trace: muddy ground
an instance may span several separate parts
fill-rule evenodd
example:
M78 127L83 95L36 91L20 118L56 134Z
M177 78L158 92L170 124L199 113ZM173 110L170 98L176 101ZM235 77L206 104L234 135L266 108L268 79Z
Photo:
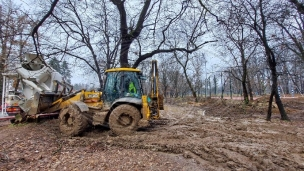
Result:
M241 101L212 99L204 100L200 103L184 102L184 100L168 100L159 120L151 122L150 126L140 128L135 134L127 136L114 136L107 127L97 127L88 129L81 137L66 137L59 132L58 119L43 120L39 123L26 123L12 126L8 121L0 122L0 170L133 170L183 170L187 171L204 170L304 170L304 97L282 99L291 122L281 121L275 104L273 108L272 122L266 122L267 98L257 99L248 106L242 105Z

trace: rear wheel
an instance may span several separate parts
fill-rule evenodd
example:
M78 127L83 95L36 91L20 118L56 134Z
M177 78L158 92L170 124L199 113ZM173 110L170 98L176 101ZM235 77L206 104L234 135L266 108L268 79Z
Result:
M136 131L138 127L138 123L140 119L140 114L139 110L135 107L130 105L125 104L117 107L111 112L109 119L109 125L111 130L117 135L127 135L131 134Z
M76 105L70 105L69 107L61 110L59 116L60 122L59 127L61 132L67 135L72 136L76 136L80 134L85 130L88 125L88 123L84 116L82 115L80 110L79 109Z

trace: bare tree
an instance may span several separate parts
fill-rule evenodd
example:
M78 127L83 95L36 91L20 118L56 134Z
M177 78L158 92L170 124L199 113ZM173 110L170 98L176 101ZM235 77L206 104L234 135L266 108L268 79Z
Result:
M303 43L304 35L304 12L302 13L298 11L292 6L290 4L286 3L285 5L279 6L278 5L278 10L280 10L281 14L281 15L275 18L274 19L275 22L281 27L283 36L281 40L282 40L283 45L287 47L290 50L297 56L304 60L304 47Z
M279 109L281 116L281 120L290 120L286 113L278 92L277 67L276 56L274 50L271 46L270 33L269 27L271 27L272 18L276 17L275 8L271 8L273 4L278 3L278 2L260 0L256 3L248 0L244 1L246 2L242 2L242 6L247 12L243 15L247 15L248 17L247 23L256 33L265 51L266 58L267 60L268 66L271 72L271 78L272 82L271 91L268 108L267 120L271 120L272 109L272 105L273 97L275 97L276 103Z
M165 58L160 58L162 59L158 62L159 64L159 78L162 91L163 91L164 97L166 97L170 96L170 89L172 88L170 84L169 75L169 71L173 69L172 68L174 61L172 60L167 60L169 59L163 60Z
M248 69L249 61L252 56L256 54L256 49L258 45L254 33L250 28L245 25L245 19L241 8L240 8L231 1L224 4L227 8L227 16L222 18L226 18L225 21L220 23L223 26L219 28L225 32L219 36L218 35L218 39L222 40L222 46L229 51L227 52L232 56L233 60L232 65L237 69L233 70L237 72L237 73L232 72L231 74L238 80L241 82L243 94L243 97L245 104L249 104L249 94L253 95L248 89L248 87L251 87L248 77L249 73L248 74ZM252 95L251 98L252 100Z
M138 67L141 62L158 54L165 53L181 52L190 53L199 50L202 46L208 42L200 39L204 34L196 32L186 34L182 32L178 34L173 28L177 25L181 25L182 20L186 13L195 10L197 14L201 14L201 23L204 19L204 10L196 8L196 4L189 1L185 1L178 3L172 0L168 1L152 1L150 0L137 2L131 1L111 0L112 4L107 3L107 1L95 2L79 2L75 3L74 0L68 0L65 2L59 2L55 8L55 2L52 3L51 8L47 14L51 14L56 20L56 26L52 20L47 26L55 28L59 25L61 32L57 27L56 32L61 34L56 38L61 41L54 45L65 43L65 45L55 46L46 48L49 52L50 48L54 51L47 55L63 54L74 57L81 60L90 67L92 71L96 72L100 80L100 76L102 72L102 68L109 68L115 66L117 54L119 52L119 62L122 67ZM172 47L170 42L177 37L185 42L178 47ZM91 54L89 58L85 58L79 55L81 51L86 46ZM97 8L92 13L92 6L99 6L102 12L96 12ZM50 37L50 32L44 29L44 37ZM46 45L50 39L46 39L40 46ZM190 48L184 48L187 43L191 44ZM103 39L96 40L102 34ZM44 16L40 23L46 21ZM100 66L106 62L106 67ZM113 35L113 31L119 30L117 35L116 31ZM116 14L120 16L118 21ZM61 37L65 34L65 40ZM102 55L100 51L106 52ZM114 11L113 4L117 11ZM173 10L168 11L168 7ZM200 25L195 28L199 29ZM50 43L54 44L54 41Z
M203 52L202 54L194 53L193 56L192 60L190 60L190 63L189 69L191 73L191 70L192 70L192 74L191 79L194 85L194 89L196 92L198 97L199 96L203 94L203 88L204 84L203 79L202 81L203 71L202 66L204 66L204 64L207 60L206 61L206 57ZM192 68L194 69L190 69L190 68Z
M159 77L161 88L166 98L173 98L182 97L186 95L189 89L189 87L184 75L181 70L180 64L178 64L178 63L174 57L174 56L169 57L171 58L165 57L167 58L161 58L159 61L159 69L160 73Z
M101 87L103 83L102 76L105 70L110 68L116 65L116 58L118 50L118 46L120 41L119 34L119 30L115 25L115 20L111 24L110 21L116 19L115 14L111 8L107 8L107 2L104 0L96 2L94 1L86 2L88 1L78 2L76 4L74 0L69 0L57 3L50 16L52 16L44 23L45 27L40 31L43 36L39 41L39 47L42 53L50 57L52 56L58 58L59 61L63 61L63 57L70 62L74 61L74 65L76 65L92 75L96 75L100 86Z
M120 15L120 28L121 36L120 63L122 67L129 67L129 54L131 45L136 39L138 48L137 57L132 67L136 67L143 61L157 54L164 53L171 53L177 51L191 53L200 49L206 42L201 43L191 40L195 36L185 37L185 42L192 43L191 49L183 47L185 46L177 47L167 46L168 42L173 41L169 38L172 37L170 31L172 31L171 27L178 23L185 14L187 10L194 10L195 4L193 4L189 1L182 1L181 3L177 3L174 1L155 1L147 0L141 3L142 7L140 11L136 14L131 16L131 20L128 20L127 13L125 5L126 1L115 0L111 0L118 10ZM145 35L149 35L151 34L155 36L159 35L158 44L154 44L154 49L147 52L143 52L142 49L143 41L141 42L140 36L144 30ZM176 6L171 8L172 10L171 14L167 9L167 4ZM161 24L159 23L163 20Z
M35 48L37 55L41 53L39 49L39 37L38 30L46 20L50 15L51 17L51 15L55 8L59 0L54 0L51 4L49 11L47 12L33 28L31 33L31 37L32 36L35 47ZM46 61L42 61L46 66L48 64L44 62Z
M176 60L180 65L182 68L182 70L188 85L192 93L192 95L196 102L198 102L198 99L197 94L194 88L193 84L190 79L190 77L187 72L188 65L190 58L189 60L190 55L188 54L183 54L179 55L176 53L174 53L174 56Z
M29 34L27 34L29 27L31 23L28 17L20 11L20 7L15 4L11 1L2 2L3 2L0 6L0 40L1 46L0 55L0 73L7 72L12 72L15 68L15 64L19 62L24 51L29 46L28 41ZM2 74L0 80L0 88L1 86L0 94L2 94L3 80Z
M110 67L111 62L107 61L102 61L98 55L97 50L95 43L99 43L93 38L99 34L96 33L101 33L102 30L95 25L86 23L86 21L91 19L88 12L92 9L87 6L86 2L77 4L70 0L67 1L67 2L58 6L56 12L52 15L55 19L60 28L64 33L64 37L66 38L65 47L50 47L54 50L51 54L57 54L61 53L66 55L71 56L79 60L84 62L97 76L99 82L100 88L103 84L102 75L107 66ZM109 32L105 32L106 37ZM99 16L103 16L101 13Z

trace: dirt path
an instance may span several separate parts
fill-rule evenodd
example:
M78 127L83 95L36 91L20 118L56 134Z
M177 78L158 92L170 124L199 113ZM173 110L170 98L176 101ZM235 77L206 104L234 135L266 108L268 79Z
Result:
M286 109L293 121L287 122L279 120L278 114L274 114L271 122L265 122L265 112L263 107L249 107L245 108L236 103L212 101L207 103L193 104L166 105L166 109L162 114L162 119L152 122L151 126L142 128L132 135L126 136L114 136L108 128L98 127L88 130L80 137L65 137L59 133L58 120L49 120L38 123L29 123L15 126L4 123L0 123L0 170L192 170L304 170L304 135L303 102L285 101Z

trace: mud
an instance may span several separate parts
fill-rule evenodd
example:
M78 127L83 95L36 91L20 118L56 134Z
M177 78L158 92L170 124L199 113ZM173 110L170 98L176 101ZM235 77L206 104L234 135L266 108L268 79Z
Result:
M131 135L124 135L116 136L106 127L94 127L87 130L80 137L69 137L62 135L59 131L57 119L43 121L39 123L28 123L15 126L5 122L0 123L0 170L304 170L304 97L282 99L286 110L291 121L282 121L275 105L273 105L273 114L271 122L265 120L267 111L267 98L259 98L246 107L241 101L210 99L199 103L171 101L168 100L160 120L150 122L148 126L142 126L138 131Z

